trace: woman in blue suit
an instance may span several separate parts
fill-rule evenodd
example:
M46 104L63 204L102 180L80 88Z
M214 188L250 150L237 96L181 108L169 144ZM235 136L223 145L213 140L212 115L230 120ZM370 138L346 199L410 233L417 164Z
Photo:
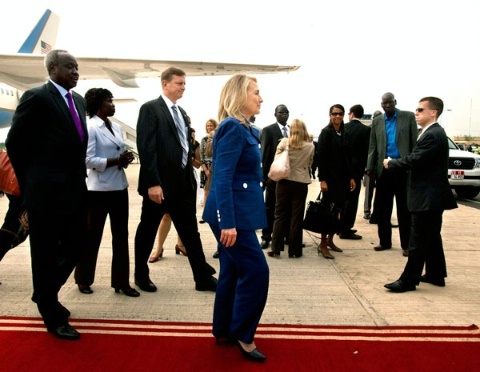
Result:
M246 119L258 114L263 101L259 93L256 79L245 75L235 75L226 83L221 92L219 114L220 124L215 134L213 144L213 174L211 188L202 217L210 226L218 242L220 266L220 271L216 293L213 320L213 334L218 342L224 340L235 342L246 359L259 362L263 361L267 358L255 348L254 335L266 303L269 283L269 269L255 231L267 226L263 197L262 172L259 131Z

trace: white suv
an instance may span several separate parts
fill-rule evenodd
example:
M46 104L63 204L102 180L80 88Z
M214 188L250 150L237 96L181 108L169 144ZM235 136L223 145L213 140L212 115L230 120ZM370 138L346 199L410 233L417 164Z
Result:
M465 198L474 198L480 193L480 155L460 150L456 144L449 138L449 162L448 177L450 186L454 189L458 196Z

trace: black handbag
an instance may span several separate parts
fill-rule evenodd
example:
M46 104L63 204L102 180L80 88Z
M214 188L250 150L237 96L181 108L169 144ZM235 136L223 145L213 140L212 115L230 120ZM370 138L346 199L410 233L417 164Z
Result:
M337 232L340 222L339 223L338 212L333 203L327 203L323 198L313 201L309 201L307 207L303 223L303 229L313 232L324 234L333 234Z

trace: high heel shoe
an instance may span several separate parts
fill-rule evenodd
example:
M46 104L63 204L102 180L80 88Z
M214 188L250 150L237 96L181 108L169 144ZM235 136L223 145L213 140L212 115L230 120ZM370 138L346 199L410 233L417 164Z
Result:
M129 287L124 287L126 288L115 288L115 293L118 293L123 292L126 296L133 297L139 297L140 295L140 293L133 288Z
M162 247L162 249L161 253L157 256L153 255L149 258L148 262L150 263L154 263L158 261L163 258L164 249Z
M336 252L343 252L343 250L334 244L336 243L333 242L333 238L330 234L327 239L327 246L332 250Z
M334 256L330 254L329 249L328 251L327 240L323 238L322 237L321 242L317 249L319 256L321 253L323 257L327 259L332 259L336 258Z
M265 355L264 355L256 348L253 350L249 352L245 350L242 346L238 340L236 344L245 359L256 362L263 362L267 359Z
M272 251L268 251L267 254L267 255L271 257L280 256L280 252L275 251L271 250Z
M181 254L185 256L187 256L188 255L186 250L185 247L181 247L176 244L175 247L175 251L177 255Z

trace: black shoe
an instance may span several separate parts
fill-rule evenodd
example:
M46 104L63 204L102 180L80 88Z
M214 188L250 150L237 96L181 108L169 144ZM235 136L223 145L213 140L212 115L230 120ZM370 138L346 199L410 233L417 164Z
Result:
M199 222L200 224L204 224L205 222L202 218Z
M362 239L362 236L355 234L356 233L352 233L348 232L350 233L340 233L339 235L340 239L344 239L357 240Z
M196 283L195 288L198 291L207 291L216 292L217 284L217 279L213 277L211 277L205 281Z
M249 352L244 349L238 341L236 342L237 346L245 359L256 362L263 362L266 360L266 356L261 353L258 349L254 349L254 350Z
M220 258L219 257L219 252L217 251L213 254L213 258L216 259Z
M379 246L375 246L374 249L376 251L382 251L387 250L392 248L390 247L383 246L381 245L377 245Z
M420 282L422 282L432 284L441 287L445 287L445 281L443 278L439 279L432 279L425 275L422 275L420 278Z
M79 284L78 285L79 291L84 294L92 294L93 292L93 291L90 286Z
M388 284L385 284L384 287L392 291L393 292L401 293L409 291L413 291L417 290L415 284L408 284L403 281L403 280L400 279L396 281Z
M138 281L135 281L135 284L143 291L149 292L153 292L157 291L157 288L151 280L147 279L147 280L142 282Z
M369 220L371 217L371 213L369 212L365 212L363 218L367 220Z
M58 338L66 340L78 340L80 337L80 333L75 330L69 323L66 323L62 325L55 328L47 328L49 333L51 333Z
M279 252L271 250L267 252L267 255L270 257L280 256L280 252L278 251Z
M289 258L298 258L302 257L302 254L289 254Z
M402 252L402 254L404 257L408 257L409 255L409 250L407 249L403 249Z
M398 228L399 226L400 225L396 224L391 223L391 227L394 228Z
M268 247L270 243L269 241L263 240L262 240L260 244L262 249L264 249L268 248Z
M126 287L122 288L115 288L115 293L118 293L123 292L126 296L133 297L139 297L140 295L140 293L133 288L129 287Z

